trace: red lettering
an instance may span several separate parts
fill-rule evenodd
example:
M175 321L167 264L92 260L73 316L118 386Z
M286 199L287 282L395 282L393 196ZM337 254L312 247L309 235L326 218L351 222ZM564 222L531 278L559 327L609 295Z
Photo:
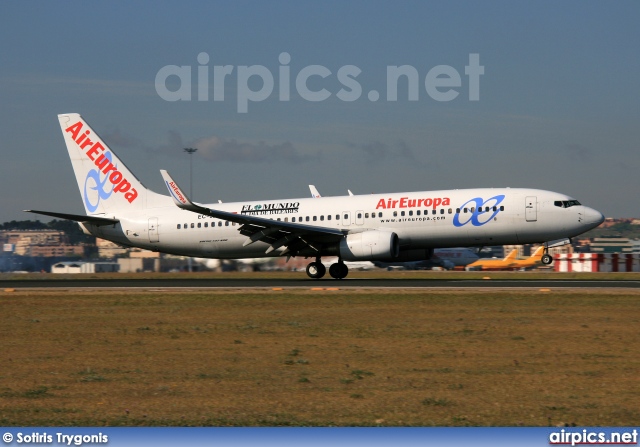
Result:
M101 170L106 166L109 161L107 157L103 154L101 154L99 158L95 161L95 165L97 166L99 170Z
M450 204L450 199L448 198L444 198L442 204L444 206L449 206Z
M393 200L392 203L392 208L395 208L398 203L398 200Z
M85 131L84 135L80 136L81 137L77 140L76 141L76 142L79 146L83 140L90 134L90 130L86 130L88 131Z
M125 199L129 201L129 203L131 203L137 198L138 194L137 190L134 187L131 191L126 193L125 195Z
M429 198L427 199L425 199L424 203L425 207L428 207L432 205L433 201L433 199Z
M66 131L64 132L71 132L72 139L75 141L76 137L77 139L78 134L82 128L82 124L80 121L64 130Z
M95 161L95 159L94 155L98 155L98 150L103 151L104 151L104 147L98 142L97 142L87 151L87 155L91 160Z
M110 162L106 168L101 171L105 174L107 174L109 171L116 170L116 167Z
M85 148L94 143L88 138L86 138L86 140L81 146L79 142L77 143L79 144L81 149L85 149Z
M400 208L406 208L407 206L407 199L408 198L404 197L400 199Z
M412 199L408 200L408 207L415 207L416 205L416 199Z
M380 199L377 204L376 209L383 208L381 209L386 209L385 199Z
M435 198L433 203L433 207L434 209L442 203L442 199L438 198Z
M124 179L114 187L114 192L121 192L125 193L131 188L131 184L126 180Z
M120 172L116 170L117 171L112 172L109 177L110 182L115 185L118 184L122 180L123 176Z
M420 207L421 207L423 202L424 202L424 199L419 199L418 202L417 206Z

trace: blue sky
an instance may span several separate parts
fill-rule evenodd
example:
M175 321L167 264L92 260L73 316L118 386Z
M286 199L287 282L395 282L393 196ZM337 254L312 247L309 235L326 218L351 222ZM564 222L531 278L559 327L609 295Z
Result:
M0 143L0 221L33 218L20 210L29 208L81 213L83 209L56 117L58 113L79 112L147 186L164 194L159 169L168 169L181 184L189 184L189 161L181 148L196 145L200 150L194 157L194 197L202 202L308 197L308 184L315 184L323 195L424 190L501 186L541 188L566 193L612 217L640 217L640 163L639 32L640 4L632 1L498 2L292 2L64 2L4 2L0 4ZM273 74L278 87L279 54L290 54L291 100L279 101L277 89L265 100L248 104L248 113L238 113L237 67L263 65ZM193 67L192 101L164 101L156 91L155 76L166 65ZM197 56L207 52L211 97L214 66L232 65L235 69L225 84L225 101L197 101ZM430 68L446 64L462 74L458 98L447 102L436 101L427 94L423 82ZM420 77L419 100L407 101L406 82L399 84L399 101L386 101L386 67L402 65L414 66ZM333 95L323 102L306 101L295 92L295 76L308 65L322 65L332 72L327 78L311 77L307 85L313 90L327 89ZM358 67L362 95L357 101L339 101L337 71L348 64ZM480 101L469 101L466 69L470 54L478 54L485 73L480 78ZM381 100L369 101L367 92L380 91Z

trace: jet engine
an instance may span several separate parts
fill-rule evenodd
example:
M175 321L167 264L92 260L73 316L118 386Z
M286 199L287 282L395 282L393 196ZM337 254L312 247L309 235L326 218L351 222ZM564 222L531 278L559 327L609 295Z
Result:
M348 235L340 241L339 248L339 253L341 258L346 261L393 259L397 258L399 254L399 241L396 233L383 231L366 231L359 233L353 233Z

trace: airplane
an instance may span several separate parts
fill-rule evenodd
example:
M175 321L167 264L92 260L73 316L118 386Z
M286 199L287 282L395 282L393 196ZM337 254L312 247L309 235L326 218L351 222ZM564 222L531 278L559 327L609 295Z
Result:
M443 268L449 270L453 269L457 266L465 266L479 259L478 255L468 248L439 248L433 250L433 253L429 259L417 261L401 262L385 262L375 261L374 263L377 267L386 268L402 268L410 270L423 269L431 269L435 267Z
M601 213L564 194L536 189L508 188L492 188L427 191L279 200L255 200L232 203L193 203L166 170L160 170L170 195L159 194L146 188L78 113L57 115L87 215L34 210L25 211L78 222L84 232L123 245L184 256L229 259L286 256L296 256L315 259L306 267L307 276L314 279L322 278L327 271L321 257L337 256L338 260L327 269L331 277L341 279L347 276L348 268L343 261L375 261L402 262L429 259L435 248L513 244L544 243L545 253L540 261L544 264L552 263L547 248L568 243L571 238L598 226L605 220Z
M517 254L517 250L513 249L509 254L502 259L495 258L487 259L486 258L480 259L466 266L466 270L497 270L509 268L512 262L516 260Z
M529 268L533 267L542 263L542 258L544 254L544 246L540 246L536 250L529 258L523 259L517 259L517 250L515 249L510 252L504 259L481 259L467 266L467 270L505 270Z

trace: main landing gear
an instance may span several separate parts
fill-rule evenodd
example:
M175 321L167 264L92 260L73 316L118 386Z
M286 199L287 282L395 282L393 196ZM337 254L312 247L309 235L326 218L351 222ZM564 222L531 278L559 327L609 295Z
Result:
M306 269L307 274L310 278L315 279L319 279L323 277L326 272L326 267L322 264L320 256L313 262L309 263ZM345 278L348 274L348 268L341 259L336 263L332 264L329 269L329 275L335 279L341 279Z

